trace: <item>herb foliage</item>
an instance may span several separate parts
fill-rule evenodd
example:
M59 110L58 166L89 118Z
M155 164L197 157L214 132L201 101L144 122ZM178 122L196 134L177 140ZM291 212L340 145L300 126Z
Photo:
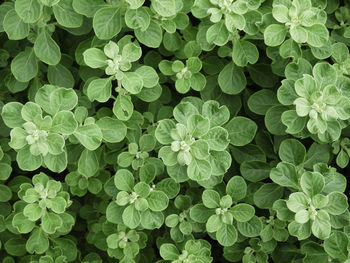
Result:
M350 219L347 178L350 155L350 5L347 1L331 0L4 0L0 5L0 262L5 263L63 263L67 262L102 263L164 263L256 262L305 263L350 263Z

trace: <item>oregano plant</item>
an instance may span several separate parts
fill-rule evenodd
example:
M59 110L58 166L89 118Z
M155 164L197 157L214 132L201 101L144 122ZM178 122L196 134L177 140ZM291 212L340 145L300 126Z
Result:
M0 8L0 263L43 263L209 263L214 262L275 263L350 263L350 221L348 181L350 150L350 2L335 0L2 0Z

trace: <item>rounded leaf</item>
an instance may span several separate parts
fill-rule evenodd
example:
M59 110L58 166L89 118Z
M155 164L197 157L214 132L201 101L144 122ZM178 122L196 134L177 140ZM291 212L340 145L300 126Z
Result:
M109 117L104 117L100 119L95 123L99 126L99 127L102 133L103 139L108 142L112 143L116 143L122 141L125 137L127 133L127 128L124 123L117 119Z
M125 169L119 169L115 175L114 180L115 186L120 190L131 192L133 191L134 183L134 179L133 174L129 171Z
M226 130L227 130L229 135L230 143L235 146L243 146L249 144L254 138L257 130L257 126L254 121L253 121L248 118L239 116L240 117L235 117L228 122L225 126Z
M168 206L169 199L165 193L161 191L153 190L155 191L151 191L147 198L148 203L149 207L152 211L161 211L165 210Z

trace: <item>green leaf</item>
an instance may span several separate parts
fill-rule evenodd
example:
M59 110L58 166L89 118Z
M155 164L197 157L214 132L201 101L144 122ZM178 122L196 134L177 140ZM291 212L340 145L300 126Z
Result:
M49 234L54 234L58 228L62 226L63 222L61 218L57 215L53 213L47 212L46 213L42 218L41 221L41 226L43 230L44 231Z
M230 143L235 146L243 146L249 144L254 138L257 130L257 126L254 121L251 120L245 117L244 117L238 116L240 117L235 117L232 119L230 121L225 127L227 130L229 134Z
M95 152L94 151L90 151L87 149L85 149L81 154L78 163L78 172L83 175L87 177L91 177L95 175L99 168L99 164L97 156Z
M67 111L71 110L77 105L78 101L78 97L76 93L73 89L65 88L59 88L57 89L56 89L50 93L50 107L52 111L52 112L56 113L63 110L67 110Z
M54 132L60 133L64 135L70 135L74 133L78 127L78 124L73 113L69 111L64 110L59 112L54 116L52 123L51 130Z
M288 7L284 5L285 4L281 2L281 4L275 4L273 5L272 14L275 19L279 22L281 23L285 23L289 21L289 12Z
M228 134L227 130L221 127L213 127L215 128L211 128L204 136L200 137L207 142L211 150L220 151L222 151L226 149L229 143Z
M23 215L28 219L33 222L37 221L40 217L41 218L43 211L42 213L42 208L36 203L32 203L27 205L26 205L23 211Z
M180 94L184 94L188 92L189 92L189 91L191 87L191 80L183 78L179 79L177 79L175 83L175 85L177 92L182 93Z
M193 115L199 115L198 109L191 103L189 102L181 102L174 108L173 113L175 120L184 125L187 125L189 117ZM196 118L198 117L193 117Z
M256 92L249 97L248 102L248 106L251 111L257 114L261 115L265 115L268 109L274 105L278 105L278 101L276 96L274 92L270 90L266 89L262 89L262 90Z
M116 143L122 141L125 137L127 133L127 128L124 123L114 118L108 117L104 117L100 119L95 123L100 127L103 137L104 140L111 143Z
M212 7L212 5L210 1L208 0L196 0L194 4L191 11L192 11L193 15L197 18L201 19L207 16L208 16L208 12L207 12L210 7Z
M286 204L287 204L288 209L296 213L300 211L301 210L307 209L309 205L308 202L307 197L304 193L300 192L296 192L289 195L289 198Z
M66 200L62 197L57 197L57 196L51 199L51 206L50 208L54 213L61 214L65 211L66 207L68 206Z
M141 136L139 142L139 146L141 151L149 152L153 150L156 144L156 141L154 136L149 134L145 134Z
M176 260L178 258L179 254L179 253L175 245L169 243L165 243L160 246L160 252L159 250L161 257L165 260Z
M182 94L184 94L188 92L190 90L191 86L191 81L187 79L177 79L175 83L175 85L176 91Z
M232 246L237 240L238 234L236 228L232 225L223 224L220 229L216 232L216 237L219 243L223 246Z
M285 131L288 127L284 125L281 120L282 113L289 109L288 107L280 105L277 105L272 107L266 112L265 119L265 125L268 131L273 134L276 135L286 135Z
M39 105L35 103L31 102L27 102L23 107L21 111L21 115L24 120L28 122L34 122L37 118L42 116L42 111Z
M214 44L218 46L222 46L226 44L228 42L229 38L229 32L226 27L224 22L222 21L218 22L220 23L216 23L210 26L207 31L206 34L206 39L209 44Z
M119 224L122 223L122 213L124 209L124 207L119 206L115 203L117 202L112 202L107 206L106 211L106 215L107 221L115 224Z
M309 211L305 210L302 210L298 211L295 215L295 221L301 224L307 223L310 219L310 215Z
M319 210L317 215L316 216L316 217L312 224L312 233L318 238L323 240L328 238L330 236L331 232L331 228L330 219L328 213L323 210Z
M267 46L271 46L273 47L281 45L285 39L287 33L287 29L284 25L278 24L271 24L265 29L264 34L264 39L265 43Z
M35 225L35 222L33 222L27 219L22 212L15 215L12 220L12 224L19 232L24 234L29 233L32 231Z
M39 0L41 3L42 4L46 6L47 6L51 7L59 2L59 0Z
M322 24L316 24L305 28L307 31L307 43L312 46L315 47L321 47L327 43L329 36L328 29Z
M8 11L5 16L3 22L3 26L4 30L7 34L8 38L11 40L20 40L26 38L29 34L29 24L25 23L18 15L14 8L13 10Z
M11 71L17 80L21 82L25 82L29 81L35 77L38 73L38 65L37 60L35 56L34 51L32 48L26 48L25 51L20 52L12 61L11 64Z
M79 126L74 133L75 136L84 147L91 151L93 151L97 149L100 145L103 137L102 133L98 125L94 124L90 124L83 126Z
M232 158L230 154L226 151L211 151L209 157L210 167L211 165L212 171L212 175L221 175L225 174L231 165L232 161Z
M331 47L332 56L338 63L345 62L348 57L348 52L349 52L348 48L344 43L338 42L336 43L334 43Z
M170 17L175 15L177 10L176 1L174 0L153 0L152 2L152 6L154 9L160 16L165 17Z
M260 161L244 161L240 166L240 171L243 177L247 180L251 182L257 182L265 179L269 177L270 172L271 168L270 165Z
M106 7L98 10L95 14L93 18L93 28L97 37L103 40L107 40L111 39L121 31L122 26L121 15L121 11L119 7Z
M282 199L275 201L273 205L273 210L276 211L278 219L283 221L292 220L294 219L295 214L291 211L288 208L285 200L280 200Z
M131 192L133 191L134 183L134 178L131 172L125 169L121 169L116 172L114 179L115 186L120 190Z
M165 210L168 206L169 200L167 196L164 192L155 190L153 192L152 190L147 198L147 201L150 209L153 211L161 211Z
M60 0L57 4L53 5L52 9L55 17L57 21L61 26L69 28L76 28L80 27L83 23L83 16L75 12L72 6L72 4L73 0Z
M170 131L176 127L174 122L173 121L168 119L165 119L160 121L155 131L155 136L158 141L162 144L169 144L174 141L170 135Z
M316 82L320 88L323 88L329 85L331 85L335 84L337 79L337 75L335 70L333 66L326 62L320 62L315 65L313 69L313 74Z
M298 43L296 43L293 39L289 39L285 41L280 47L279 54L280 52L281 57L285 58L289 58L290 57L294 59L301 57L301 49Z
M141 225L146 229L152 230L155 229L159 229L164 223L164 217L162 212L153 211L149 209L141 213Z
M311 230L310 221L304 224L297 223L295 220L288 225L288 229L289 233L293 236L295 236L299 239L297 240L303 240L308 238L311 234Z
M304 172L300 179L300 185L302 189L309 197L313 197L317 194L321 193L325 185L325 180L322 174L321 174L317 172Z
M162 42L162 30L158 23L154 22L156 21L151 20L150 24L146 30L137 29L136 28L134 32L136 37L139 41L141 43L148 47L153 48L158 48Z
M238 94L242 91L243 91L247 83L247 81L243 72L241 68L237 67L234 63L230 62L232 63L227 64L220 73L218 78L218 82L220 87L223 92L227 94L234 95Z
M12 197L12 193L11 189L7 186L2 184L0 184L0 202L5 202L9 201Z
M133 104L131 101L131 100L130 96L120 94L115 101L113 107L113 112L116 117L120 120L122 121L126 121L129 120L132 115L134 108Z
M68 238L53 238L52 241L55 246L61 250L65 258L66 256L67 261L71 262L75 260L76 260L78 252L77 249L75 242Z
M254 215L255 211L254 207L248 204L238 204L234 206L228 211L233 215L233 216L236 221L241 222L246 222L250 220Z
M151 88L144 89L143 88L139 94L136 94L136 98L137 97L143 101L146 102L153 102L159 99L162 94L162 89L161 85L157 84L157 85ZM144 84L145 86L145 83Z
M171 199L175 197L179 194L180 188L180 184L176 182L173 178L166 178L161 181L156 185L156 189L162 191L167 195L169 199Z
M126 208L123 212L122 216L124 224L128 227L132 229L136 228L140 223L141 222L140 213L140 212L136 210L134 205L131 205L127 207Z
M36 156L35 156L31 154L29 146L25 147L18 151L17 155L16 160L18 164L19 168L25 171L33 171L37 169L41 166L42 162L42 158L40 155Z
M187 123L188 132L194 137L197 138L202 136L206 134L209 130L210 124L208 119L199 115L192 115L188 118Z
M126 1L130 6L131 9L137 9L143 5L145 1L146 0L126 0Z
M151 88L157 85L159 80L159 77L157 73L153 68L149 66L144 65L136 69L135 73L136 73L142 78L143 82L143 86L147 88Z
M261 232L263 227L261 220L256 216L253 216L249 221L245 222L237 222L237 226L238 230L243 236L248 237L254 237L258 236Z
M102 0L73 0L72 5L73 9L78 13L90 18L93 17L96 12L97 11L101 8L105 6L105 2Z
M24 105L18 102L11 102L6 104L5 104L2 109L2 114L1 112L2 119L6 125L10 128L21 127L24 123L25 121L22 119L21 114L21 113L23 106Z
M12 167L9 164L5 163L0 163L0 180L4 180L3 181L7 180L10 176L12 171Z
M48 150L50 154L57 155L63 152L64 150L65 143L65 139L61 135L53 133L51 133L46 137L46 141L48 146Z
M272 208L274 202L279 199L283 196L284 189L281 187L275 184L271 183L267 183L263 185L254 193L253 199L256 206L262 209L267 209Z
M25 239L18 237L13 237L15 238L11 238L5 242L4 247L6 251L9 255L20 257L23 257L26 253L25 243ZM6 260L5 258L4 262Z
M285 162L280 162L276 167L271 170L270 174L270 178L276 183L284 187L289 187L298 190L299 188L299 179L297 174L296 167L292 164Z
M234 63L238 66L243 67L247 65L248 63L252 64L256 63L259 57L259 53L258 50L255 45L248 41L243 40L239 40L234 42L232 54L232 58Z
M60 62L61 58L61 54L60 49L56 42L52 39L49 33L45 30L43 30L38 36L35 41L34 44L34 51L36 56L43 62L50 65L56 65Z
M125 14L125 22L128 27L134 29L140 29L141 31L145 31L149 26L151 21L150 16L145 7L141 7L143 8L132 9L128 9Z
M39 20L41 12L41 6L38 1L39 0L30 0L32 1L24 0L20 0L15 2L15 8L16 12L21 19L26 23L34 23Z
M202 109L202 115L210 120L210 127L219 126L223 125L225 123L229 120L230 114L228 108L225 106L221 106L218 102L213 100L209 100L204 103Z
M193 206L190 211L190 216L195 222L202 223L206 223L209 217L214 213L213 209L209 209L202 204L197 204Z
M51 110L50 101L50 96L53 91L59 88L57 87L52 85L48 85L48 84L43 86L39 89L38 89L35 95L35 103L39 104L42 109L46 112L52 115L55 113Z
M212 215L211 215L206 223L206 228L207 232L212 233L218 231L223 225L223 224L222 220L220 216L216 214ZM231 217L232 219L232 216Z
M233 176L228 182L226 188L226 193L230 195L232 197L233 201L237 201L241 200L246 196L247 192L247 185L243 178L239 176Z
M137 73L133 72L127 72L123 74L123 78L121 82L123 87L125 88L125 90L132 94L137 94L141 92L143 85L143 81L141 77Z
M333 215L339 215L343 213L347 210L348 206L348 201L346 195L342 194L344 193L336 192L332 192L327 196L328 198L328 203L326 207L323 209L326 211L330 214Z
M284 112L283 111L281 118L283 124L287 126L286 132L292 134L296 134L302 131L305 127L307 120L307 118L305 117L300 117L295 110L289 110Z
M73 88L75 83L75 82L74 78L72 74L66 67L61 64L54 65L56 66L49 65L48 70L48 74L47 76L50 84L62 87L69 88Z
M349 240L346 234L342 232L338 231L332 231L332 233L330 237L324 241L324 250L333 258L342 260L346 260L348 257L348 252L347 248L348 246Z
M112 84L110 78L99 78L92 80L89 84L87 90L87 95L91 101L97 100L99 102L107 102L111 97Z
M308 37L308 33L306 29L300 25L297 25L290 28L290 33L293 40L298 43L305 43L307 41Z
M164 146L159 150L158 157L162 159L163 163L167 166L173 166L177 164L178 162L178 158L177 160L178 153L173 151L170 146Z
M139 46L134 43L128 43L123 47L122 54L123 59L130 62L134 62L138 60L141 56L142 54L142 50Z
M297 165L301 164L304 162L306 154L306 150L304 146L300 141L293 139L286 139L280 144L279 151L279 156L282 161L288 162Z
M107 66L107 59L108 59L103 51L97 48L90 48L85 51L84 50L83 56L85 64L92 68L103 68Z
M341 150L337 156L336 159L336 163L340 168L344 168L348 165L349 161L349 156L345 151Z
M209 179L211 174L211 167L209 162L205 160L192 159L192 161L188 167L187 168L187 173L189 178L193 180L198 181Z
M216 208L220 207L220 195L214 190L210 190L206 189L205 191L204 189L202 196L203 204L208 208Z
M59 173L60 173L66 169L67 167L68 160L67 159L67 154L65 151L57 155L53 155L49 153L45 156L44 157L44 162L48 169L54 172Z
M26 243L26 250L30 253L42 254L46 252L44 251L47 251L49 247L49 241L47 235L45 234L41 228L36 228L31 234L29 238Z

